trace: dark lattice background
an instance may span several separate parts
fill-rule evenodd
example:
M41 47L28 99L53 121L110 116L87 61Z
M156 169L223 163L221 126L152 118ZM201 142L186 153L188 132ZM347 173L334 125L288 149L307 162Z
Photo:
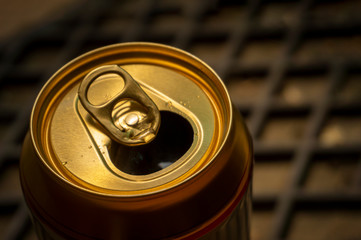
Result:
M73 5L65 15L53 21L42 24L2 43L0 49L0 239L36 239L22 197L18 176L18 164L22 141L28 127L29 116L34 99L41 86L58 68L73 58L91 49L114 43L129 41L149 41L169 44L191 52L212 66L224 80L235 104L244 116L253 135L255 146L255 159L252 228L252 239L335 239L352 240L361 239L361 1L355 1L229 1L159 0L99 1L95 0Z

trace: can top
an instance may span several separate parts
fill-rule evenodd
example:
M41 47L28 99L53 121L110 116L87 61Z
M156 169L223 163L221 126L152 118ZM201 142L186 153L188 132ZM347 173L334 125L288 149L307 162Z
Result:
M231 126L232 113L230 100L224 86L217 75L203 62L189 54L177 49L157 44L139 43L131 43L107 46L90 52L70 62L52 76L39 95L32 113L31 132L35 147L45 166L61 179L75 187L98 194L118 196L129 196L144 195L169 189L181 183L202 171L204 167L210 164L224 142ZM159 133L155 140L142 147L128 147L116 142L109 134L80 103L78 94L80 84L89 73L105 66L120 67L135 80L160 111L161 121ZM124 75L112 72L96 75L88 87L86 97L94 105L104 105L113 100L125 86ZM112 105L111 114L113 118L118 118L117 106L127 106L132 108L141 108L137 102L128 97ZM131 124L140 119L129 113L124 120Z
M249 185L252 166L252 147L250 137L238 114L233 111L229 96L224 85L216 74L205 63L184 51L163 45L150 43L127 43L107 46L87 53L70 62L53 75L40 92L33 108L30 126L31 145L25 140L21 174L23 187L28 204L33 207L46 224L75 239L82 239L85 235L93 239L125 238L134 239L157 239L178 236L196 238L213 229L226 219L240 202ZM156 135L153 139L144 139L143 145L128 146L130 141L143 138L148 133ZM103 113L83 105L81 98L85 98L92 105L104 110L106 121L102 119ZM140 87L128 94L128 74ZM125 130L119 136L108 129L113 122L117 130ZM157 114L150 101L159 109L159 130L156 130ZM150 98L142 98L143 93Z

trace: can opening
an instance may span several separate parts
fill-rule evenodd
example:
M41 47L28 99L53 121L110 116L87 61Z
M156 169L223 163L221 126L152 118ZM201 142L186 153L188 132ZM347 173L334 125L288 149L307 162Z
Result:
M127 146L114 142L111 148L112 155L111 158L114 165L120 170L128 174L135 175L144 175L154 173L167 167L182 157L188 150L191 146L193 141L194 135L193 129L190 123L183 117L175 113L167 111L160 111L161 117L161 124L156 138L151 142L147 144L139 146Z

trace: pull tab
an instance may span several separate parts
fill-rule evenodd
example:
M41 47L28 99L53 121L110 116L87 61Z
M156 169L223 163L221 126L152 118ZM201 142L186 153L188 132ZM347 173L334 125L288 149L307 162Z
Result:
M102 66L92 71L84 78L79 87L78 94L80 101L88 113L102 125L112 139L122 144L130 146L145 144L153 140L155 137L159 128L160 122L160 114L158 108L145 92L141 88L135 80L123 69L116 65L105 65L107 66ZM91 84L92 84L100 75L111 73L117 74L123 78L124 84L124 88L115 96L109 101L100 105L94 105L88 101L88 91Z

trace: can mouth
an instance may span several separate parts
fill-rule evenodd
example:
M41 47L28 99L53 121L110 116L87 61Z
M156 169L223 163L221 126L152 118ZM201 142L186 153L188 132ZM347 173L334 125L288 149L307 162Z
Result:
M78 188L102 195L114 195L135 196L163 191L177 185L191 178L212 162L213 158L217 155L228 136L231 127L232 109L228 94L219 78L208 66L195 57L180 50L158 44L134 43L109 46L92 51L70 62L56 73L43 88L34 107L32 118L32 134L35 145L46 166L62 179ZM81 79L92 70L106 64L114 64L120 66L129 72L156 104L161 112L162 122L158 139L144 147L138 146L131 150L112 141L97 128L88 124L91 120L75 95ZM147 158L148 162L139 168L141 160ZM173 127L167 126L168 121Z
M209 225L211 230L233 210L233 205L239 202L250 178L251 153L249 139L238 116L234 115L229 97L224 85L219 78L208 66L198 59L180 50L162 45L146 43L134 43L113 45L92 51L70 62L51 77L40 93L34 106L31 123L31 133L33 144L38 156L32 159L37 175L34 182L30 171L25 178L34 184L30 190L40 198L34 201L44 213L49 212L49 219L58 219L65 220L64 226L79 233L91 230L94 237L99 233L88 226L100 226L106 231L115 226L122 235L125 228L130 233L139 228L139 220L145 222L146 231L141 236L158 236L157 239L176 234L187 234ZM161 112L161 123L159 137L148 144L154 144L133 151L118 143L102 129L103 125L87 110L81 102L78 89L83 79L94 70L105 65L117 65L130 74ZM109 87L100 86L95 95L104 96L109 94ZM150 155L146 165L138 166L136 161ZM124 120L131 125L138 120L130 117ZM114 80L113 75L98 84ZM82 223L81 219L89 219L91 224ZM107 114L117 107L116 102ZM133 154L142 154L133 160ZM46 187L38 189L42 182ZM54 201L49 201L49 196L53 196ZM160 228L168 230L159 232Z
M113 141L111 146L110 157L113 163L119 170L132 175L145 175L154 173L168 167L180 159L190 148L194 139L194 132L190 123L184 118L178 114L168 111L160 111L161 117L161 125L156 138L149 144L138 146L128 146L117 143Z

